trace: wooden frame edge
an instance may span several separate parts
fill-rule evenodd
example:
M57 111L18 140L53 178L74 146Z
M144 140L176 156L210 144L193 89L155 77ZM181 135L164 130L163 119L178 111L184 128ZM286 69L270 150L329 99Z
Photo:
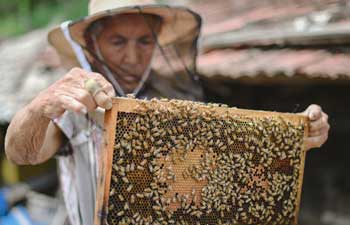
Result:
M300 208L302 191L303 181L304 177L304 173L306 157L307 150L306 147L305 142L304 140L303 142L303 147L301 155L301 159L299 171L299 179L298 193L296 201L296 206L295 219L294 224L296 225L298 224ZM305 115L304 119L302 119L301 123L305 124L304 135L304 139L308 136L309 132L309 120Z
M106 217L108 213L108 205L109 197L108 193L110 188L110 179L112 171L112 165L113 160L115 129L117 117L117 113L119 108L117 102L113 102L113 106L112 109L105 112L104 125L104 136L103 134L104 141L104 145L100 153L99 163L98 180L96 198L95 216L94 225L102 225L106 224Z

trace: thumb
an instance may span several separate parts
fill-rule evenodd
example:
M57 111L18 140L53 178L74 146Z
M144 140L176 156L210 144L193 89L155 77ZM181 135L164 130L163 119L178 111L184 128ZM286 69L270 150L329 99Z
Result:
M321 116L321 111L319 110L311 110L309 113L309 118L312 120L316 120L320 118Z

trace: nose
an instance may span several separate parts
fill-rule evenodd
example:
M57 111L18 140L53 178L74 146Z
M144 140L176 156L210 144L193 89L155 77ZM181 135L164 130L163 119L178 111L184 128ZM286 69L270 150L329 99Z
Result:
M139 63L139 54L137 46L135 42L131 41L129 41L126 47L125 58L124 57L124 62L128 64L135 65L138 63Z

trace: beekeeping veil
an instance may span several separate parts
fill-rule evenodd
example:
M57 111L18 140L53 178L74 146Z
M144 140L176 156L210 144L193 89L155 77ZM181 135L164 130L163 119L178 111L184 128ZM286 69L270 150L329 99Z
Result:
M50 42L56 49L65 63L71 66L79 65L84 69L89 71L93 70L91 64L97 62L100 72L111 82L119 96L124 96L126 93L114 77L118 70L113 69L106 62L100 52L99 48L91 49L87 43L86 36L91 35L93 39L99 34L92 28L99 24L99 21L121 14L128 14L153 15L161 18L161 24L160 33L152 30L153 36L157 44L149 68L144 73L137 88L133 92L136 96L144 85L149 76L150 72L179 81L185 86L189 83L197 81L195 62L197 54L197 40L199 35L201 24L201 19L199 15L184 7L159 4L152 4L155 2L148 0L91 0L89 7L89 16L77 21L64 23L50 32L48 37ZM149 28L153 29L149 23Z

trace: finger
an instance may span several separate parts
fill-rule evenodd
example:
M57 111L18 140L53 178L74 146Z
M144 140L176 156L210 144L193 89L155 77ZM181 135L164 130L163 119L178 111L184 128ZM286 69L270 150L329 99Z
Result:
M115 92L113 87L107 80L104 76L98 73L92 72L88 72L80 68L73 68L69 73L80 81L80 87L85 87L85 82L86 80L91 78L96 80L96 81L110 97L114 97L115 96Z
M96 109L97 105L94 99L94 98L87 90L79 88L71 88L67 90L66 90L63 92L61 92L65 95L71 96L72 97L81 103L85 106L88 112L94 111Z
M305 143L305 144L308 149L313 148L318 148L322 146L326 141L328 138L328 134L325 134L325 135L314 137L310 137L306 138Z
M96 80L95 78L91 78L85 81L85 88L94 98L97 105L108 110L108 109L112 108L112 100L110 96L109 97L101 86Z
M105 92L106 92L109 97L115 97L116 95L114 89L114 87L109 83L103 86L102 87Z
M326 126L321 129L313 131L310 131L308 135L310 137L314 137L321 136L329 132L330 127L329 126L328 124L327 126Z
M104 109L108 110L112 108L112 101L111 97L107 95L104 91L99 91L95 96L94 98L96 103L97 103L97 105Z
M55 119L57 118L64 113L65 109L63 108L62 107L62 103L58 102L53 102L53 105L52 103L44 106L44 115L48 115L46 116L51 119Z
M92 78L90 74L92 74L91 73L84 70L80 68L73 68L68 74L67 79L70 86L74 86L82 88L85 87L85 81L90 78Z
M113 97L115 96L115 92L113 87L110 82L107 81L101 74L95 73L91 73L91 77L95 79L103 89L103 90L108 96Z
M61 103L63 108L67 110L75 112L80 113L86 114L87 112L87 108L81 103L74 98L68 95L61 95L58 97Z
M310 132L312 132L322 129L322 128L327 126L328 122L327 124L323 119L319 119L315 121L312 121L310 124Z
M307 113L307 115L311 121L313 121L319 119L322 115L322 110L320 106L313 104L311 105L310 105L306 111Z

